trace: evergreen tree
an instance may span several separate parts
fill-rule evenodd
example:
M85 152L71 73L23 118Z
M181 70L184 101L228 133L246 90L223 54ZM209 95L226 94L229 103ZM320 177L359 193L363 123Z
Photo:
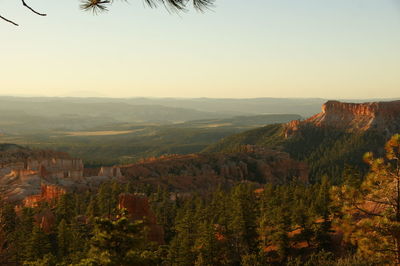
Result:
M115 218L117 219L101 218L96 219L95 224L94 234L91 240L91 247L86 262L91 261L100 265L141 265L150 264L154 258L151 256L150 251L146 252L146 246L143 235L143 224L141 220L134 223L130 222L127 217L126 212L122 211L120 215Z
M57 249L59 258L63 258L65 257L69 254L72 235L69 227L65 220L66 219L62 219L57 228Z
M167 190L162 188L159 186L156 193L155 192L151 199L151 203L152 209L156 215L158 224L162 225L164 229L165 235L165 239L168 243L172 239L173 235L173 226L176 214L176 201L170 200L170 194Z
M69 193L66 194L61 196L56 205L56 208L55 213L57 218L57 222L59 222L64 219L66 221L70 222L73 217L74 217L76 208L75 207L74 201L74 197Z
M257 211L257 204L252 186L245 184L241 184L235 187L234 187L231 195L230 218L228 226L229 238L233 247L233 257L239 264L241 256L248 254L256 250L258 246L257 239L257 227L256 223Z
M44 255L51 253L51 243L49 238L47 234L45 234L39 226L35 225L33 228L32 233L29 240L28 240L26 248L26 254L25 256L27 261L34 261L39 259L43 259Z
M32 208L23 208L17 218L16 228L15 228L13 240L15 245L15 261L20 264L29 255L27 251L29 250L30 239L33 229L34 225L33 210Z
M113 210L116 207L114 197L117 197L114 195L112 195L112 189L110 185L111 184L105 183L101 185L97 194L97 200L99 211L101 215L104 215L110 218Z
M317 243L317 247L321 250L328 250L330 247L331 240L330 238L331 220L329 216L330 214L330 186L328 178L324 176L321 181L321 183L319 187L317 196L315 204L315 208L317 215L321 217L323 221L317 221L315 228L315 238Z
M193 265L196 259L196 254L194 250L196 225L195 220L195 211L192 202L186 200L186 202L180 211L178 212L175 225L176 236L172 239L168 254L168 261L173 265Z
M197 253L196 265L219 265L220 263L218 253L219 249L218 242L215 229L214 230L214 225L204 220L198 227L198 232L195 244L195 246Z
M386 158L374 158L372 153L367 153L364 158L366 162L370 165L370 171L359 188L347 185L335 188L333 194L336 200L340 205L342 212L341 224L351 228L348 238L358 246L358 252L366 257L374 257L380 259L382 263L390 263L400 264L400 135L398 134L390 139L385 146L386 152Z
M13 255L15 254L15 244L13 240L14 236L14 232L16 225L17 217L14 208L11 204L5 202L0 199L0 265L6 265L11 263Z
M289 215L288 210L285 206L276 209L275 227L271 235L271 239L273 244L277 247L277 251L279 258L282 263L287 258L290 246L288 234L291 228L290 225L290 219Z

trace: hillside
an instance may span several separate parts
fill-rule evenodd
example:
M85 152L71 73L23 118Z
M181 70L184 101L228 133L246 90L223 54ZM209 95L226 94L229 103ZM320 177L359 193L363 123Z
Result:
M10 148L0 152L0 191L3 197L13 200L19 200L37 194L43 184L70 190L84 190L105 181L116 180L123 183L129 182L139 187L150 186L154 188L161 186L172 191L187 193L214 190L217 186L229 187L239 182L245 181L260 184L270 183L275 184L286 184L293 180L308 183L308 169L305 164L294 160L286 153L249 146L243 147L239 152L223 154L205 154L171 155L154 158L150 158L134 164L106 167L101 167L97 169L85 169L81 159L72 158L68 154L53 151L37 150L32 150L18 146L2 145Z
M400 132L400 101L366 103L358 104L329 101L322 106L322 112L303 121L297 120L284 124L272 125L252 130L225 138L218 143L209 147L204 151L211 152L222 152L235 151L243 145L257 145L287 152L295 159L306 162L310 168L310 179L314 181L319 180L323 175L327 175L335 182L341 182L347 164L366 171L366 166L362 161L363 154L368 151L373 151L381 155L383 145L391 135Z
M294 119L299 119L300 115L288 114L242 116L227 118L219 118L196 120L171 124L145 123L107 123L93 127L89 127L85 130L76 130L75 126L68 130L63 129L55 130L51 127L38 123L33 119L30 125L23 122L24 118L13 120L13 125L7 120L8 125L0 123L0 128L7 132L14 128L26 126L26 130L19 129L15 134L7 134L0 137L0 142L14 143L39 149L49 149L66 152L75 157L82 158L86 163L94 166L130 163L137 161L142 158L167 154L186 154L199 152L209 145L218 141L224 137L266 124L288 122ZM70 121L61 119L52 126L62 123L68 125ZM94 119L88 125L102 121ZM29 128L29 125L37 128ZM79 127L79 123L75 125Z
M135 164L120 166L122 175L136 184L151 184L155 186L161 185L171 191L190 192L196 192L213 190L220 185L224 187L229 186L242 181L254 182L260 184L287 184L295 180L308 184L308 169L306 165L291 159L287 153L264 149L248 145L235 153L217 154L203 154L173 155L144 160Z

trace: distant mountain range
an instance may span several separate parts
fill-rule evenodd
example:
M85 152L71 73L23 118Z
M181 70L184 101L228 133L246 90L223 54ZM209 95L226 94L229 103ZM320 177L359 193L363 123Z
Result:
M92 113L99 108L103 109L102 111L118 109L115 104L119 105L119 110L132 106L136 106L135 110L146 107L157 110L160 106L174 108L171 110L189 112L185 115L189 116L193 110L197 111L190 120L214 117L212 118L228 117L240 115L273 114L298 114L304 117L310 116L318 112L322 104L329 99L319 98L253 98L243 99L221 98L108 98L94 97L90 98L74 97L22 97L0 96L0 109L7 109L12 107L21 111L29 110L34 111L33 114L43 114L42 112L50 108L57 114L62 113L75 114L83 109L82 104L87 106L87 110ZM343 102L353 102L357 103L369 101L382 101L382 99L348 99ZM142 117L132 116L131 119L150 120L154 120L154 117L140 116ZM176 118L168 117L169 120L182 120L183 113ZM396 99L384 99L387 101ZM77 108L75 113L73 108ZM59 107L53 109L56 105ZM47 112L47 115L52 114Z

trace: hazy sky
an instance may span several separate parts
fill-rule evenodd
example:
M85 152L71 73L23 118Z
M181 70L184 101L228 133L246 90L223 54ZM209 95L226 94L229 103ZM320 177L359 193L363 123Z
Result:
M309 97L342 98L400 97L400 0L217 0L215 10L202 14L193 11L178 15L170 14L164 9L153 10L144 6L142 0L116 1L109 13L96 16L79 10L79 0L28 0L36 9L48 13L48 17L40 17L32 14L15 0L0 0L0 14L18 22L19 28L0 21L0 95L97 96L126 97L136 96L205 97Z

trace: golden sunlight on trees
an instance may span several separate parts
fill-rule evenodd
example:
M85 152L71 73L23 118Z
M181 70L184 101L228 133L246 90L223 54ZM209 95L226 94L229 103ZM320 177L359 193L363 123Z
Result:
M358 247L361 256L371 256L387 262L400 264L400 165L399 161L400 157L400 135L398 134L390 139L385 146L386 154L386 158L375 158L372 153L367 153L364 158L366 162L370 165L370 171L359 187L348 185L333 188L333 196L335 202L340 202L341 227L350 242Z
M202 11L212 6L215 0L144 0L145 4L152 8L155 8L161 5L171 11L182 11L187 9L190 4L197 10ZM90 11L94 14L97 14L101 12L108 11L109 6L113 4L114 0L81 0L81 9L86 11ZM21 0L22 5L27 8L35 14L41 16L46 16L46 14L39 12L34 9L23 0ZM18 27L18 24L12 20L0 15L0 19L1 19Z

